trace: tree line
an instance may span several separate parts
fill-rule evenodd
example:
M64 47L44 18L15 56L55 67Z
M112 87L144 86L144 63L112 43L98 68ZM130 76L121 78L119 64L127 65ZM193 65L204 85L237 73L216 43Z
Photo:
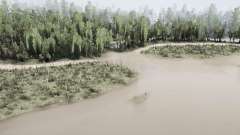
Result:
M205 12L197 13L184 7L180 10L169 8L160 12L158 18L153 20L150 9L143 12L138 12L134 11L126 12L119 10L114 11L108 8L104 9L99 9L89 2L84 8L70 4L63 0L61 2L49 0L44 7L32 8L26 8L17 3L11 4L4 0L2 0L0 7L0 58L9 58L23 61L32 58L48 61L64 58L76 59L82 57L98 57L104 52L105 48L114 48L122 51L131 48L145 46L147 42L168 41L208 41L212 40L220 43L224 37L228 37L233 42L240 39L240 8L236 8L231 11L223 13L218 11L216 7L212 4Z

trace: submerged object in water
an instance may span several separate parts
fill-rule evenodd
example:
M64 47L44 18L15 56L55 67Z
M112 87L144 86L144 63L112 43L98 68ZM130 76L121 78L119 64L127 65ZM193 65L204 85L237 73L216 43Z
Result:
M136 96L134 96L131 100L131 101L137 104L139 104L145 102L149 96L149 93L146 92L140 95Z

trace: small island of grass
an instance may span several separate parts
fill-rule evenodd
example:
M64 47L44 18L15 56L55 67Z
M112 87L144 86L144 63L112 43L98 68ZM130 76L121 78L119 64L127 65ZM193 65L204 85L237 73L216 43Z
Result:
M153 47L147 50L143 51L142 52L142 53L147 54L151 54L160 56L164 57L175 58L192 57L203 58L209 58L217 56L228 56L234 54L240 54L240 46L232 45L218 45L211 44L207 45L170 45Z
M74 65L70 65L55 67L43 67L34 69L20 70L14 70L8 71L4 70L0 70L0 120L14 116L22 113L31 111L37 108L40 108L55 104L73 103L81 100L90 98L95 97L102 94L106 92L113 86L118 85L122 85L126 84L134 78L136 74L129 69L123 66L97 62L87 63L83 63Z

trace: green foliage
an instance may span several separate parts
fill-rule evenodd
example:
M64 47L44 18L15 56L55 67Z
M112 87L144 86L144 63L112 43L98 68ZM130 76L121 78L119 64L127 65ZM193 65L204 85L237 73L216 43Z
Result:
M52 104L59 103L70 103L79 101L87 98L91 98L107 92L108 88L113 85L118 84L124 84L128 82L135 77L135 73L129 69L119 65L115 65L95 62L93 63L85 63L74 65L69 65L58 67L39 68L35 69L22 70L18 70L8 71L0 70L0 120L4 118L10 117L16 115L27 112L39 107L44 107Z
M170 41L187 41L191 42L198 41L210 41L221 42L227 33L231 41L235 41L236 39L240 39L240 9L236 8L227 14L221 14L213 4L203 13L197 13L190 11L184 7L180 11L169 8L164 12L160 12L159 16L156 21L146 13L138 13L134 11L128 12L123 12L119 10L115 11L108 9L98 9L89 2L86 6L84 11L77 8L72 3L70 6L66 0L62 0L61 3L54 3L50 1L46 8L37 8L32 10L21 8L15 3L14 6L3 0L0 6L0 58L7 58L21 60L25 60L33 58L48 61L64 58L76 59L82 57L96 57L101 56L105 48L113 48L122 51L132 48L145 46L147 42ZM55 7L60 7L59 9Z
M96 42L95 40L96 44L96 51L101 53L99 53L100 56L103 52L105 47L109 44L110 44L111 40L112 40L111 33L106 30L108 29L102 28L98 29L97 28L96 38Z
M38 29L34 28L29 31L31 32L26 33L25 37L26 41L25 40L27 52L28 50L30 54L34 56L37 56L41 54L43 50L42 49L42 38L39 32L38 33Z
M228 21L229 25L228 27L229 31L228 30L228 35L230 39L230 40L234 42L236 38L237 39L240 39L240 8L238 7L239 8L235 8L230 14L230 20ZM240 40L239 41L240 43Z
M41 9L37 9L29 10L25 9L15 8L8 6L6 2L0 6L0 52L0 58L8 58L15 59L23 61L28 59L33 58L39 59L45 61L49 61L62 58L80 58L80 56L92 57L97 56L101 56L104 50L105 46L110 43L112 39L111 30L105 27L106 24L102 25L97 22L95 12L95 7L89 3L86 8L86 12L81 12L76 10L70 9L67 2L63 0L61 4L61 11L51 9L47 10ZM102 31L97 32L98 28ZM98 41L96 43L96 36ZM18 49L21 48L21 51Z
M169 45L171 46L165 46L153 47L147 50L142 52L142 53L149 54L153 54L158 55L164 57L177 58L181 58L187 56L194 56L202 58L207 58L217 56L222 56L220 55L227 56L233 54L240 54L240 47L235 45L221 45L223 46L217 45L189 45L179 46L175 46Z
M76 33L73 35L72 43L72 47L71 52L73 57L78 58L81 56L82 48L82 41L83 43L81 36Z

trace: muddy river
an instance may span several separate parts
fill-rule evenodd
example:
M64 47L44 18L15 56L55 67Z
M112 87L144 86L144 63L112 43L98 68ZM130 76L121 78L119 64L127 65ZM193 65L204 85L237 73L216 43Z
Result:
M128 86L115 88L112 92L97 98L70 105L55 107L45 110L37 111L29 113L7 120L0 122L0 135L240 135L240 56L236 56L220 57L208 59L194 59L190 58L180 59L164 59L154 56L146 56L135 52L117 53L111 52L106 54L103 59L113 63L123 64L138 72L138 79ZM144 102L138 103L132 102L132 98L146 92L149 94L147 98Z

